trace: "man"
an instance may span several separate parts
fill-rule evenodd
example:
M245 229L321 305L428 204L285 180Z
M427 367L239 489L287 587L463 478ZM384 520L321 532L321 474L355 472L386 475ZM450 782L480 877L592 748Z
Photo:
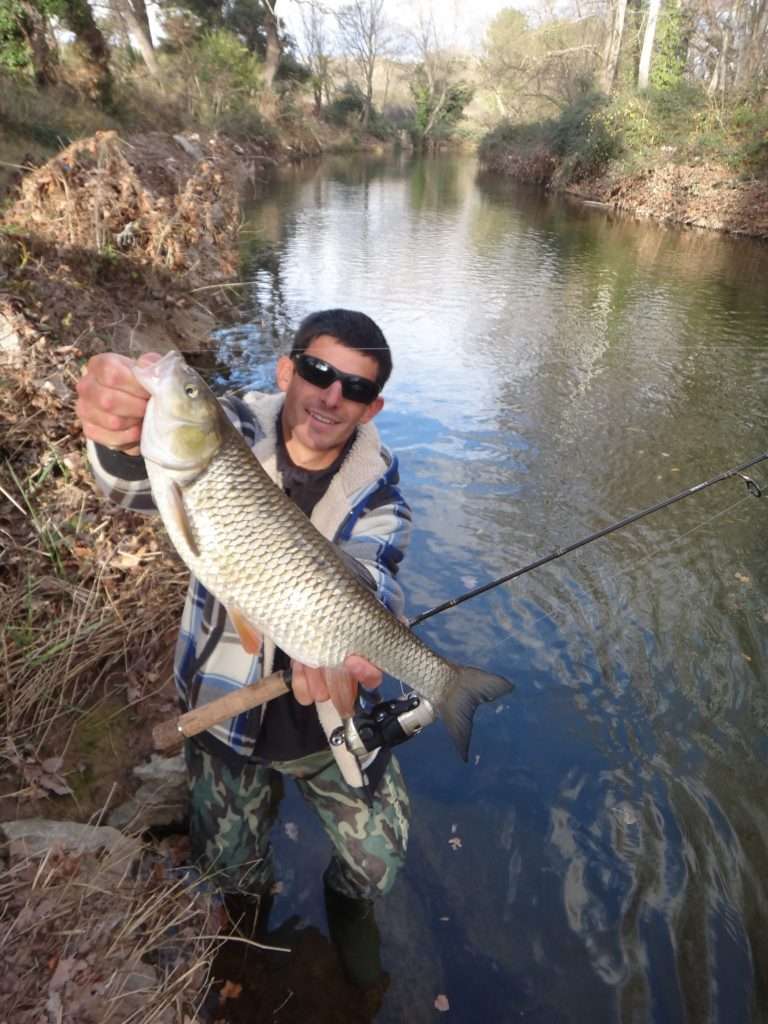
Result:
M330 680L325 671L293 663L293 692L212 728L185 745L190 789L190 835L194 859L212 870L225 893L256 898L268 893L273 880L268 835L276 814L273 796L275 773L295 778L302 794L316 811L334 847L324 879L329 926L349 979L366 988L382 975L371 901L388 891L405 856L410 808L397 761L383 749L366 768L367 792L345 782L318 717L317 707L327 707ZM277 361L277 396L250 392L242 400L229 396L221 402L269 474L342 552L349 566L395 614L402 614L403 597L395 578L410 532L410 511L400 493L396 459L381 445L373 420L384 405L380 393L392 369L391 352L379 327L363 313L337 309L310 314L297 329L291 352ZM150 512L154 506L138 444L148 396L133 374L131 359L111 353L92 357L78 386L78 408L97 484L109 497L126 507ZM192 577L175 654L175 677L183 711L289 665L286 655L266 639L259 654L247 653L223 607ZM381 681L381 671L360 657L347 658L348 678L374 689ZM158 357L150 354L138 360L144 364Z

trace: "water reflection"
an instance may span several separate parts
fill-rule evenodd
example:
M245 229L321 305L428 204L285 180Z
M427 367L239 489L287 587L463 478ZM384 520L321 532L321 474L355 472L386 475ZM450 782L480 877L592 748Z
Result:
M614 1021L759 1020L768 1014L766 755L768 580L764 506L735 482L722 485L425 624L419 633L449 657L506 674L517 682L516 694L479 714L468 767L457 762L440 725L402 749L416 810L411 854L404 878L380 911L391 982L379 1021L433 1020L435 994L445 991L457 1020ZM269 387L276 358L299 319L312 309L335 305L363 308L381 322L395 349L395 371L380 421L385 438L399 451L405 491L414 508L417 532L402 574L412 612L418 612L766 448L765 384L768 367L766 248L713 235L668 231L554 200L478 174L472 160L356 159L346 156L287 171L249 211L244 273L252 280L247 323L222 335L221 350L235 383ZM324 863L323 838L306 825L306 843L283 850L285 869L303 884L285 888L283 911L322 924L317 865Z

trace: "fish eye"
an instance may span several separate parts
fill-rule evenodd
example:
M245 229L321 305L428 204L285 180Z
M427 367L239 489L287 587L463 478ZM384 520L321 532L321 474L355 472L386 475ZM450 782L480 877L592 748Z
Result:
M194 399L198 396L198 387L194 384L191 383L184 386L184 391L187 397Z

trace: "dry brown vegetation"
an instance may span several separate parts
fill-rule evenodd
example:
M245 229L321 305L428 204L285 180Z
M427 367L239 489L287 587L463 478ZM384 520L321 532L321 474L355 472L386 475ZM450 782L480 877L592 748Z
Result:
M105 854L51 850L41 859L11 853L7 868L0 877L0 898L4 908L0 938L2 1022L26 1024L55 1020L65 1024L167 1024L194 1021L205 989L218 925L216 905L205 890L194 886L178 871L169 852L142 851L127 843Z
M229 279L237 262L239 164L225 144L191 143L199 152L157 135L122 142L113 132L70 147L26 179L0 233L0 329L14 340L0 369L0 815L2 821L34 817L99 822L125 793L128 771L151 749L151 725L174 712L171 657L187 576L152 519L110 507L94 490L75 413L76 384L87 356L103 348L176 344L185 351L205 338L214 320L207 311L194 318L194 288ZM166 868L155 850L117 869L113 858L53 849L42 860L1 847L0 1021L190 1021L205 984L212 927L207 903Z

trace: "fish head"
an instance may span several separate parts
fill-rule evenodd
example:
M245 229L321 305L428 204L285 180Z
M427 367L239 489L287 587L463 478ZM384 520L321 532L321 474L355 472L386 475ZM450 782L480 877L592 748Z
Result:
M206 467L221 445L224 436L223 425L224 414L215 396L197 372L189 366L178 352L172 350L156 362L144 367L134 366L134 373L138 381L150 394L141 434L141 453L147 459L181 478L199 473Z

